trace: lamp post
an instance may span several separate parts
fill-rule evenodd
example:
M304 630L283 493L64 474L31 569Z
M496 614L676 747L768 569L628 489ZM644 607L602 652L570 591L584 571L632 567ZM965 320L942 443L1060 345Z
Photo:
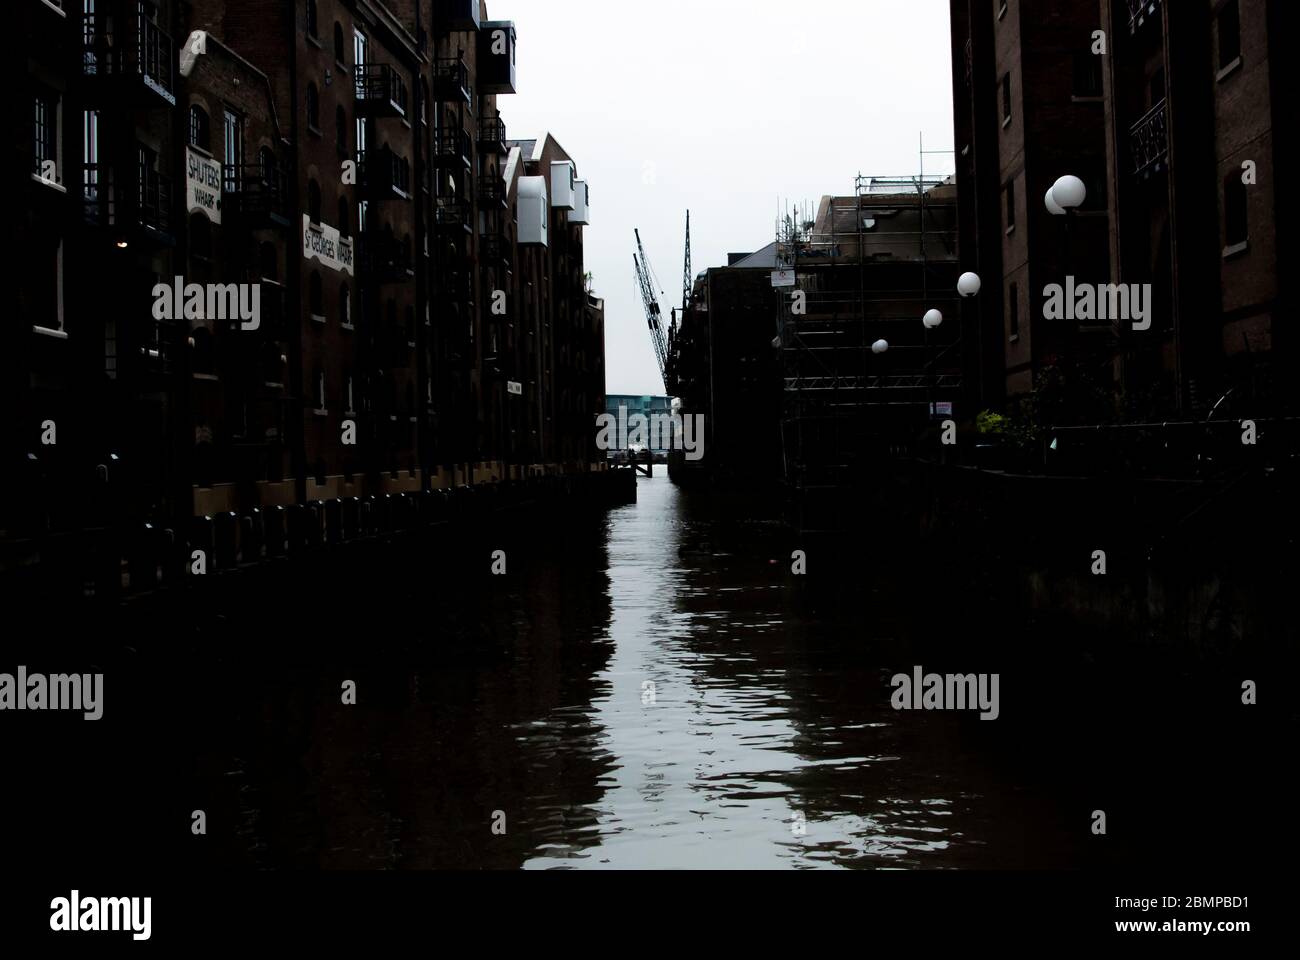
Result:
M1044 205L1053 216L1065 216L1065 253L1063 265L1067 278L1071 272L1072 266L1072 247L1070 233L1070 223L1075 210L1085 202L1087 195L1086 184L1076 176L1067 174L1060 177L1047 192Z
M943 323L943 314L937 309L930 309L923 317L923 323L926 353L930 372L928 396L928 412L927 424L933 420L935 412L934 396L937 385L937 376L934 367L934 357L933 348L930 342L930 331L938 329Z
M889 342L883 339L878 339L871 345L871 354L879 356L884 355L890 348ZM868 377L867 389L870 389Z
M985 371L983 363L983 349L984 337L982 329L982 320L978 296L982 288L982 280L978 274L968 270L959 277L957 285L958 292L964 301L970 301L974 304L975 314L975 333L979 347L980 368L979 372L980 394L980 405L984 403L984 386Z

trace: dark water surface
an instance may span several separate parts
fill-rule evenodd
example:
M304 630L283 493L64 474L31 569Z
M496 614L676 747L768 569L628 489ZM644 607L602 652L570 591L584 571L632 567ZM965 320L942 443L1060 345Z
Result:
M954 554L899 561L891 544L849 536L838 553L799 542L770 512L741 498L684 492L662 478L641 481L636 506L510 519L487 531L444 531L417 544L361 544L312 559L224 577L196 578L193 586L67 628L11 632L30 668L106 670L104 721L16 714L7 718L9 768L21 775L5 796L15 856L106 864L168 862L182 869L1068 868L1212 865L1268 856L1281 821L1263 775L1278 754L1257 714L1239 706L1240 674L1222 665L1198 666L1176 649L1138 650L1062 623L1030 619L1001 568ZM975 713L893 711L889 677L917 666L940 673L1000 673L1000 718L982 722ZM808 576L791 575L792 549L808 548ZM506 552L507 575L491 577L492 551ZM191 834L191 811L205 811L207 834ZM1092 813L1107 813L1108 835L1092 835ZM356 705L341 703L344 683L356 684Z
M973 714L895 712L889 705L889 677L921 663L927 669L1002 670L1007 650L986 638L1006 633L1007 616L947 589L907 590L883 571L834 579L790 576L792 536L770 517L754 516L745 504L690 495L661 478L640 481L640 503L545 530L503 528L496 544L475 540L401 576L377 576L356 590L334 583L310 601L306 642L344 651L321 662L240 674L227 688L237 704L199 738L208 745L192 788L213 819L205 856L228 865L348 868L960 868L1079 867L1124 858L1125 841L1091 836L1089 815L1115 793L1098 771L1114 764L1104 756L1055 763L1059 740L1036 733L1012 671L1003 677L1002 719L983 723ZM487 578L490 550L507 552L507 577ZM356 681L358 705L340 705L340 683ZM491 830L498 811L504 814L504 836ZM363 659L346 652L350 645L375 652Z

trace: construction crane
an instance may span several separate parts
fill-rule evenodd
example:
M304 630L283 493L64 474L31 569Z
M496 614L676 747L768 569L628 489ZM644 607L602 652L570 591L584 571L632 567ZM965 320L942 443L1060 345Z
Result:
M690 213L689 208L686 212L686 264L681 273L681 307L672 307L672 323L668 328L668 355L672 356L672 342L677 340L677 330L681 329L681 320L690 308L690 287L692 287L692 278L690 278Z
M637 251L634 255L634 264L648 324L657 361L665 389L668 390L668 344L662 322L662 312L655 290L654 275L645 253L639 233L639 229L635 229Z
M689 208L686 212L686 264L681 273L681 312L684 313L690 309L690 291L694 285L694 277L690 276L690 213Z

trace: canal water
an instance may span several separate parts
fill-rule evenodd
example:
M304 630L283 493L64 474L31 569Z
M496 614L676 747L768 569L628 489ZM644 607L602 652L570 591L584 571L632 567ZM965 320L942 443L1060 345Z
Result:
M991 611L931 589L926 603L879 565L864 573L848 559L810 551L806 578L791 573L796 539L769 513L740 498L687 493L661 478L640 481L637 504L538 526L507 523L492 534L406 558L396 572L371 563L363 573L326 579L286 606L283 587L220 613L209 627L229 652L211 666L207 723L190 737L196 752L187 795L209 814L202 860L226 866L363 869L932 868L1076 867L1115 861L1122 846L1097 844L1088 817L1101 796L1080 796L1077 787L1106 762L1043 764L1036 753L1060 745L1013 732L1027 727L1004 675L1000 720L983 722L974 713L896 712L889 703L889 676L913 668L1001 669L1005 650L980 639ZM489 575L495 549L504 551L505 576ZM355 705L341 703L348 683L355 684Z
M620 869L643 868L928 869L1078 868L1220 861L1268 847L1240 830L1268 794L1258 777L1271 754L1261 721L1243 720L1232 670L1196 670L1175 650L1134 651L1022 612L1012 584L969 558L901 554L865 531L849 531L837 550L798 542L767 497L685 491L661 477L639 481L638 503L610 510L529 511L484 530L444 531L415 543L354 545L308 560L214 578L60 628L24 634L29 668L104 670L105 710L101 723L15 715L10 759L28 787L5 798L32 854L109 863L163 861L180 869ZM975 712L893 710L889 678L920 666L927 672L999 674L999 718L983 722ZM792 572L793 551L806 550L806 576ZM1107 835L1092 833L1096 810L1108 815Z

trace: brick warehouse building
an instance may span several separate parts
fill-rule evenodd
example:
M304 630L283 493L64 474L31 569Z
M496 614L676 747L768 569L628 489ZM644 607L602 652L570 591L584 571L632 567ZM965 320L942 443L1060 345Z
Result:
M586 428L605 410L603 303L591 293L583 266L582 227L590 222L590 187L578 177L575 161L550 134L539 139L511 142L505 175L510 205L518 210L518 259L513 294L522 321L518 328L508 325L501 343L525 392L526 421L511 425L512 442L524 444L529 462L557 463L570 470L605 456L595 447L595 436Z
M20 323L8 325L0 361L11 417L4 427L5 472L16 481L0 522L6 540L63 530L248 512L269 507L436 489L529 476L588 472L604 462L594 447L594 416L604 406L603 306L583 284L581 229L589 220L586 184L574 183L575 202L543 193L544 215L517 192L543 159L512 158L497 100L515 90L515 28L476 3L211 0L195 3L99 2L82 14L53 0L25 0L32 120L15 129L9 158L25 183L26 264L20 281ZM226 315L154 319L156 285L256 285L261 319L255 330ZM524 212L551 227L540 236L519 231ZM574 164L549 137L544 161Z
M1083 361L1114 392L1120 413L1131 419L1202 419L1213 408L1253 415L1282 411L1294 405L1283 385L1295 371L1295 346L1286 324L1272 321L1291 312L1294 295L1281 284L1279 268L1292 244L1284 207L1286 148L1273 134L1292 70L1281 41L1284 4L1267 0L1093 0L955 0L951 3L956 141L963 258L984 276L981 375L986 407L1029 391L1046 366L1062 357ZM1128 323L1088 324L1043 319L1043 289L1070 273L1083 283L1152 284L1152 329L1135 332ZM1086 181L1089 195L1085 207L1067 218L1050 215L1043 196L1059 176L1070 173ZM1254 182L1242 182L1246 161L1253 162ZM1105 53L1096 54L1097 31L1104 31Z

